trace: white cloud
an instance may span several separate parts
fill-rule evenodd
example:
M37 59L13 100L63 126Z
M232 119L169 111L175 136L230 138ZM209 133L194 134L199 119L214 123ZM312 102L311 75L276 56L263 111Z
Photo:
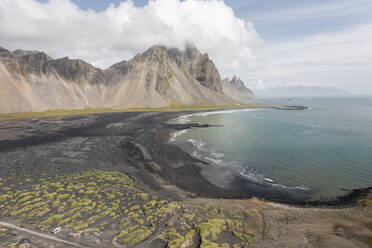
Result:
M155 44L161 44L183 48L185 43L193 43L203 52L208 52L222 71L226 74L232 73L241 68L243 64L255 64L255 57L252 48L258 45L261 41L252 24L236 17L231 9L223 1L215 0L208 1L198 0L153 0L143 7L135 7L132 0L124 1L118 6L111 5L104 12L84 11L68 0L52 0L43 4L33 0L0 0L0 45L10 49L35 49L45 51L54 57L67 56L74 58L81 58L101 67L106 67L114 63L131 57Z
M262 89L269 87L300 85L332 85L349 90L372 91L372 24L366 24L346 30L326 33L272 43L262 41L251 23L236 17L232 9L220 0L153 0L143 7L136 7L131 0L124 1L118 6L112 5L103 12L83 11L69 0L51 0L46 3L40 3L35 0L0 0L0 46L10 49L28 49L45 51L55 58L65 56L73 58L81 58L97 66L104 68L114 63L127 59L155 44L163 44L169 46L183 47L185 43L193 43L203 52L208 52L222 73L222 77L238 74L250 87ZM346 11L348 1L340 1L339 13ZM311 8L301 12L310 14L318 12ZM368 0L355 0L361 4ZM333 5L324 9L330 9Z
M348 16L370 16L372 5L372 1L368 0L337 0L335 1L324 1L316 3L310 1L300 5L294 5L291 7L286 6L286 8L272 10L250 15L250 19L256 21L263 21L286 20L298 20L305 19L326 18Z
M266 43L259 53L263 60L258 70L248 75L251 87L262 89L264 84L265 87L290 86L298 85L307 86L333 86L353 92L358 93L367 93L372 94L372 23L363 25L337 32L331 32L299 38L293 40L271 43ZM256 79L261 79L260 83Z

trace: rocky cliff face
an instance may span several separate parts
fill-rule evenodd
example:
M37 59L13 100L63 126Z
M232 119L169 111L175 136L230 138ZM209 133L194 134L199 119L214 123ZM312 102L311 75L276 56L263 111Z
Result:
M74 59L72 60L66 57L60 59L48 61L46 65L47 67L46 73L54 72L61 77L66 81L75 82L81 84L87 83L88 84L99 84L105 82L105 76L103 71L82 60L78 59Z
M50 109L72 109L106 107L164 107L174 105L200 105L204 104L219 105L235 104L237 102L224 94L222 83L219 73L213 62L209 58L207 54L202 54L194 47L188 47L182 51L178 49L168 49L163 46L154 46L143 53L137 55L129 61L123 61L112 66L106 70L102 70L78 59L71 59L67 57L54 60L44 52L16 50L14 53L0 47L0 113L28 111L42 111Z
M234 76L231 80L227 78L222 81L222 84L223 92L227 95L232 98L243 102L256 99L256 98L252 91L246 87L244 83L241 79Z
M206 104L221 105L235 103L232 99L223 94L222 89L220 76L213 63L209 60L208 55L203 55L195 48L187 48L183 51L176 49L168 49L163 46L153 46L142 54L138 54L131 60L118 63L112 66L105 71L106 80L108 85L114 86L117 92L112 99L114 105L123 105L133 107L163 107L173 105L199 105Z
M13 51L12 54L17 57L20 57L26 55L30 55L34 54L41 53L40 51L35 51L37 50L32 51L28 50L22 50L18 49L18 50ZM48 60L52 60L52 57L48 56L47 55L48 59Z
M200 84L217 92L222 92L222 88L221 79L220 75L212 60L210 60L208 54L201 54L195 47L187 46L183 52L178 49L171 49L168 51L169 55L185 73L190 75L193 79L199 82Z
M10 57L11 58L15 56L9 51L8 50L1 47L0 48L0 56L4 58Z

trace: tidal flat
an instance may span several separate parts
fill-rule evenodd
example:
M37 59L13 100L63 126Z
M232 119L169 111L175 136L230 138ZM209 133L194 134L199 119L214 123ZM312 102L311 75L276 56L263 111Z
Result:
M221 172L167 142L170 132L190 128L208 128L208 125L190 124L168 124L168 120L181 115L186 112L130 112L86 115L40 119L1 120L0 128L0 245L6 247L213 247L371 247L372 228L372 210L370 188L359 191L341 201L331 204L325 202L311 203L309 195L261 186L244 180L226 169L218 179L235 186L228 189L221 188L204 178L200 172L207 169L217 177ZM58 235L50 234L50 230L59 226L64 227ZM10 223L21 228L19 230L3 225ZM21 229L33 230L41 235L35 235ZM61 241L52 240L57 236Z

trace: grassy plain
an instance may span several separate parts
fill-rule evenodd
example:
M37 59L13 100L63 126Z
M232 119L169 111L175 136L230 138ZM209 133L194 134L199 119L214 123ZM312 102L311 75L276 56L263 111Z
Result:
M245 104L243 105L225 105L221 106L209 105L203 105L181 106L174 106L158 108L97 108L93 108L70 110L50 110L42 112L20 112L4 114L0 114L0 119L14 119L37 118L50 117L69 116L76 115L97 114L104 113L127 112L134 112L167 111L177 111L200 110L207 110L228 109L251 108L263 108L269 106L257 104Z

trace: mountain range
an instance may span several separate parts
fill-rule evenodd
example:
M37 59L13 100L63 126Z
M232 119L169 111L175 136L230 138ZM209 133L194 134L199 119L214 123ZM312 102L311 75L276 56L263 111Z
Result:
M188 46L183 50L157 45L127 61L123 61L115 64L105 70L100 69L80 59L71 59L67 57L55 59L43 52L17 50L13 52L0 47L0 113L25 112L35 112L59 109L110 108L154 108L174 106L188 106L211 105L217 106L238 104L242 101L254 99L253 93L245 87L244 83L235 76L232 80L226 79L222 81L218 70L208 55L200 53L198 49L192 46Z

